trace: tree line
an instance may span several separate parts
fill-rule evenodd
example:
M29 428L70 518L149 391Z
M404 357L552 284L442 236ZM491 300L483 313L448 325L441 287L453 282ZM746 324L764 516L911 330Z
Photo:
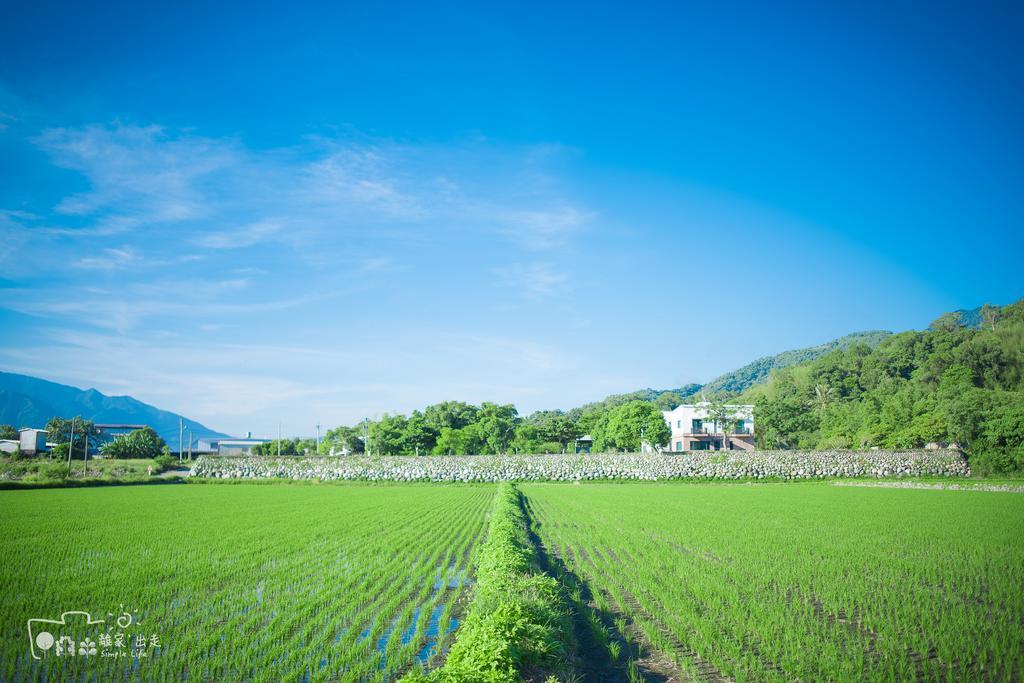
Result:
M342 426L327 432L320 446L320 453L335 452L361 453L367 450L374 455L446 455L566 453L575 451L577 439L586 435L592 439L594 449L602 451L639 451L642 441L657 445L667 443L670 433L657 402L627 397L616 397L568 411L553 410L537 411L525 417L520 416L514 405L485 402L475 405L459 401L446 401L413 411L410 415L390 414L352 426Z

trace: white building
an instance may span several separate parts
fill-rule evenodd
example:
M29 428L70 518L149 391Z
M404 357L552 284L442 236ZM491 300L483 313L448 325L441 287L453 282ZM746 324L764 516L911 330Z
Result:
M676 451L707 450L754 450L753 405L728 405L737 417L727 437L723 432L723 426L708 418L707 403L692 405L681 405L671 411L663 411L663 415L672 433L669 450Z
M19 430L19 434L20 450L23 455L33 456L47 451L47 446L46 441L47 431L43 429L24 428Z
M215 453L219 455L247 456L252 454L252 449L257 445L269 443L270 439L253 438L249 437L243 438L212 438L202 437L197 440L195 454L206 454Z

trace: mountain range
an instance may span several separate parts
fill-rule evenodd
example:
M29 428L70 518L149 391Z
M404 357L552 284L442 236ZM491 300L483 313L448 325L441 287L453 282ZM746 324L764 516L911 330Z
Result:
M174 449L179 439L179 419L197 437L223 437L227 436L196 421L142 402L129 396L108 396L94 389L85 390L29 376L0 371L0 424L10 424L16 427L43 427L52 416L67 417L79 416L103 424L137 424L150 426Z

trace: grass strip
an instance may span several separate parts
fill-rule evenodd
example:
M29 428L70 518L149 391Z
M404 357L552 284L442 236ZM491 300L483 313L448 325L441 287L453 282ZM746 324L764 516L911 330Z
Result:
M526 680L569 680L574 678L573 656L575 645L569 608L557 581L539 568L535 546L530 540L528 519L523 507L520 492L510 483L501 483L498 488L486 542L478 549L475 592L465 620L443 666L427 675L420 671L411 672L404 680L409 682L440 681L512 682Z

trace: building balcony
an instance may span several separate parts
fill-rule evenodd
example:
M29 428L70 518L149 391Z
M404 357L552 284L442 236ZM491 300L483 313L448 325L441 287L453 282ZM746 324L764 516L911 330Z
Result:
M716 430L706 427L694 428L693 427L684 429L683 436L691 437L712 436L720 437L724 435L721 430ZM753 435L753 428L748 427L738 430L730 431L730 436L749 436Z

